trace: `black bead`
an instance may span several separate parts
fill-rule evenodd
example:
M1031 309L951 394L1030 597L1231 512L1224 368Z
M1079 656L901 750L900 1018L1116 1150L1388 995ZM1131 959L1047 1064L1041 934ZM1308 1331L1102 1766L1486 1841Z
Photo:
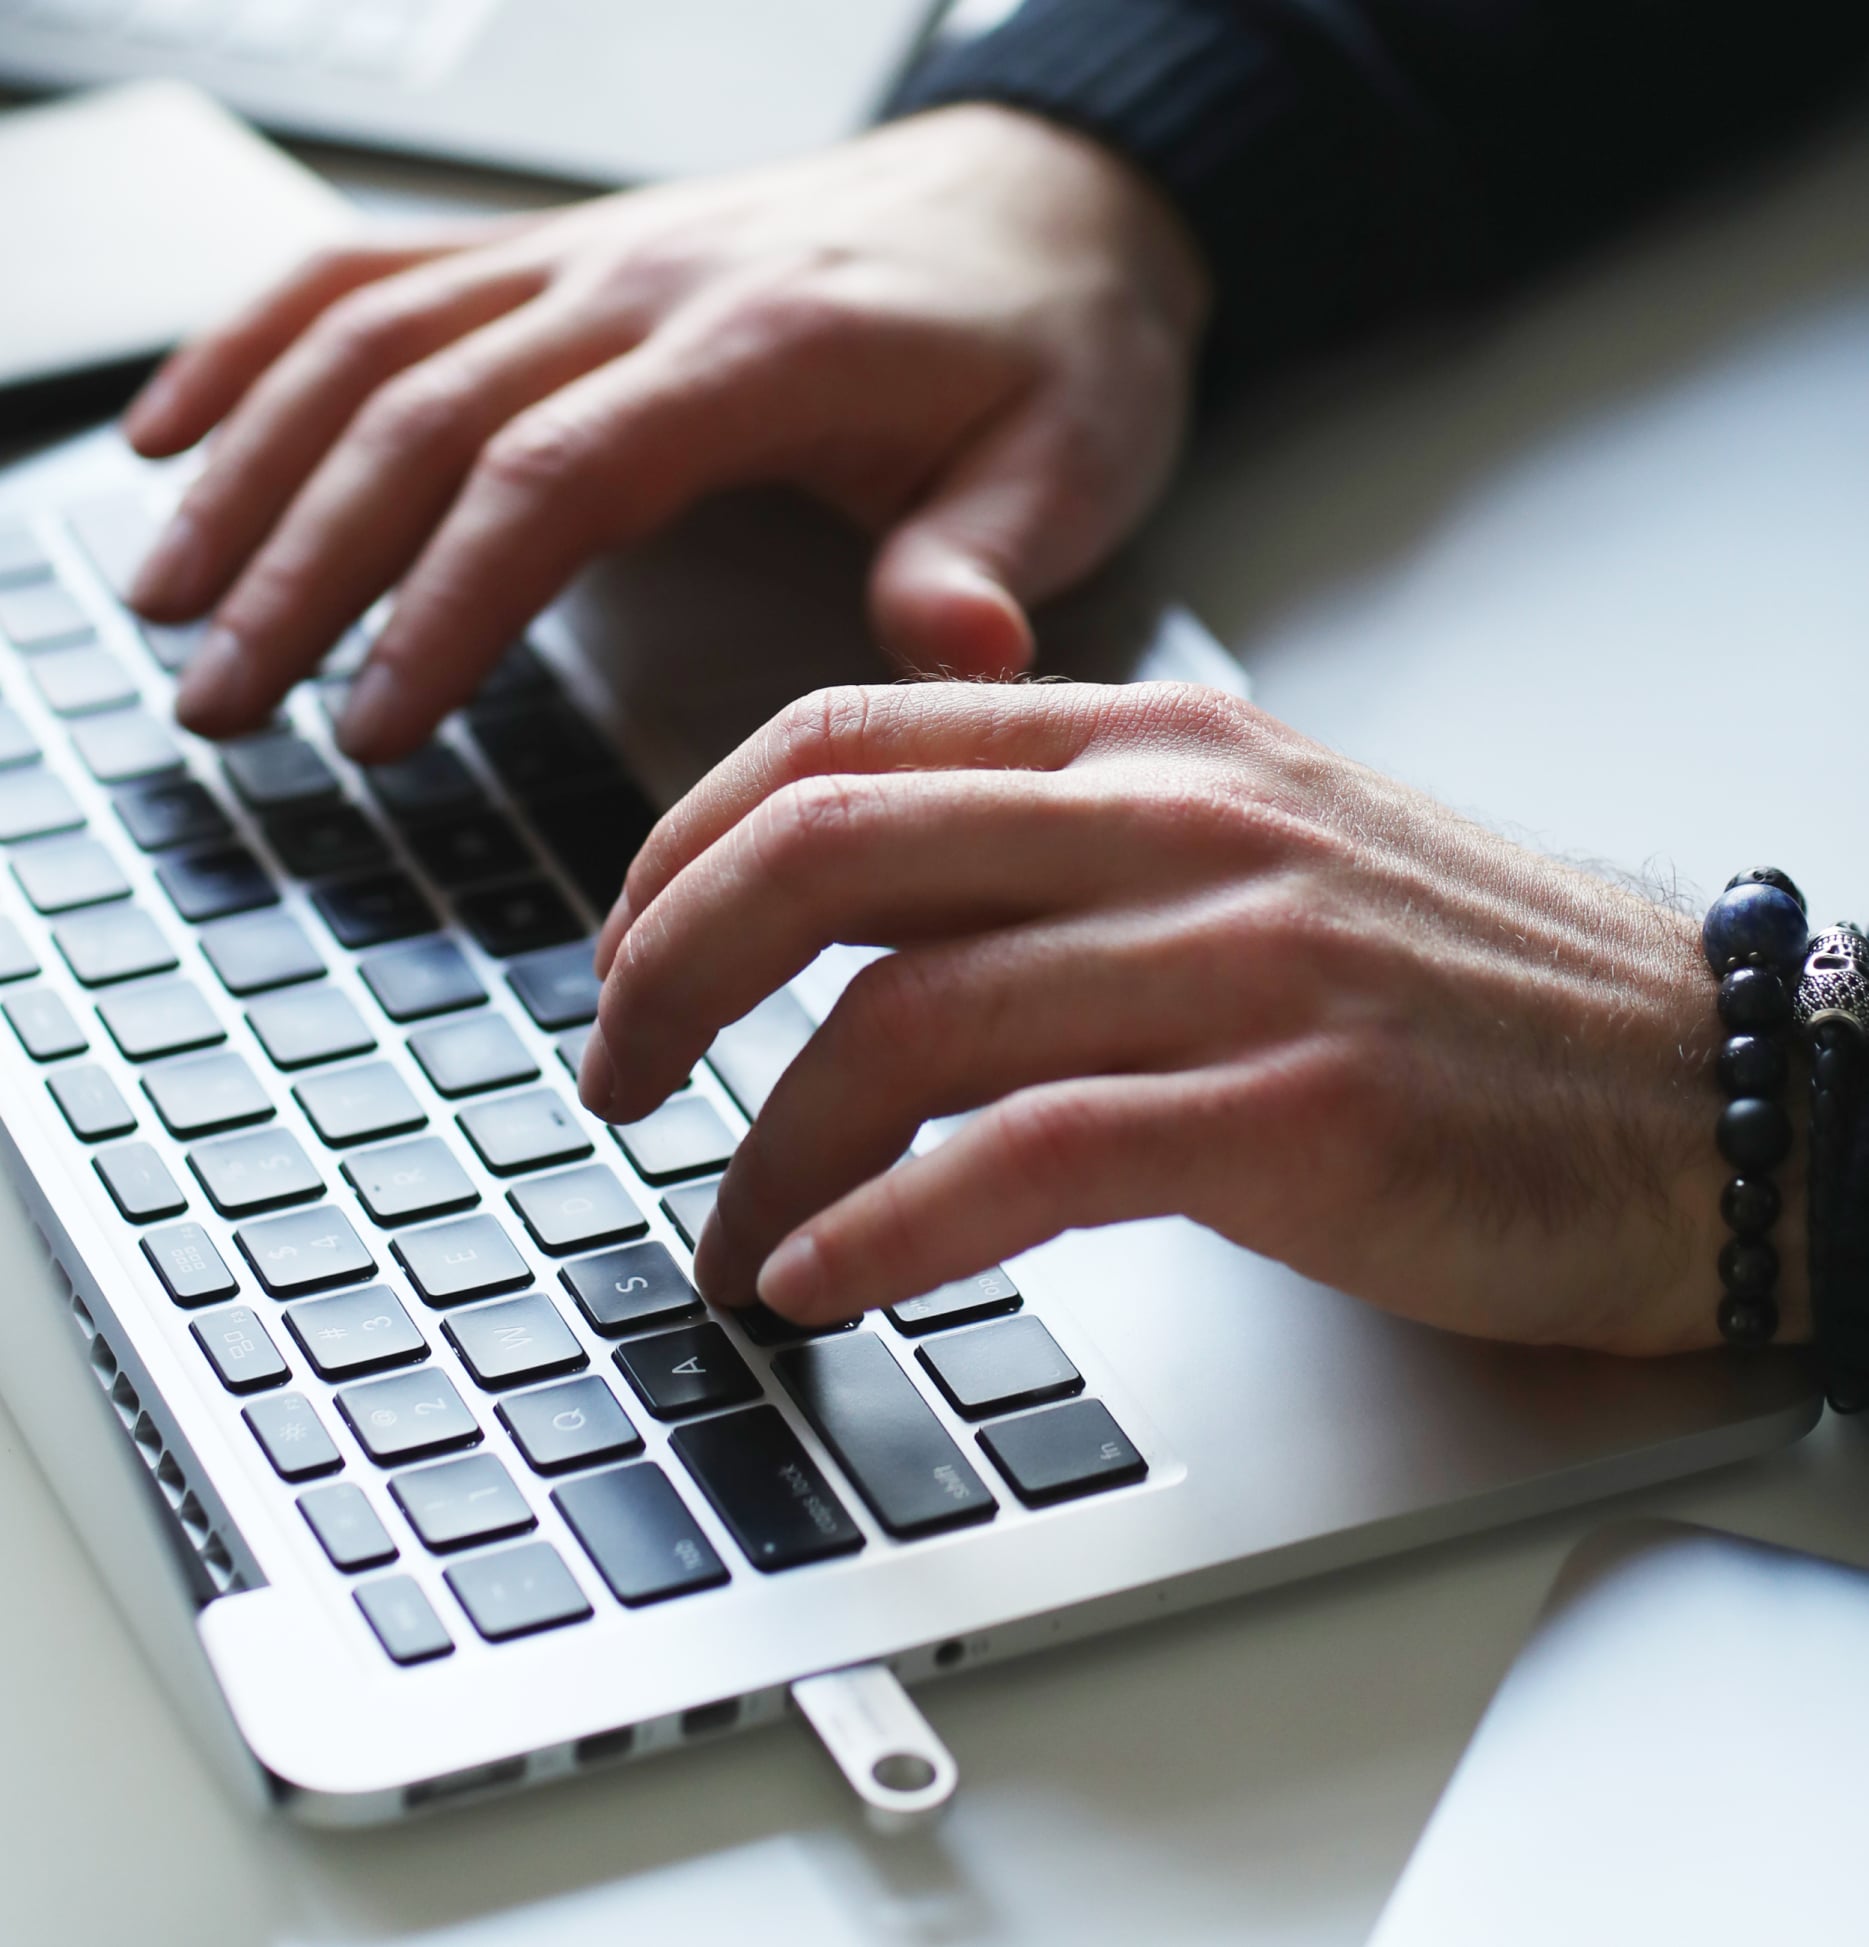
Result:
M1781 1093L1788 1077L1789 1063L1784 1047L1776 1040L1756 1034L1741 1034L1730 1037L1724 1044L1718 1058L1717 1072L1721 1087L1729 1097L1756 1096L1776 1097Z
M1768 1300L1745 1298L1729 1294L1721 1300L1717 1317L1719 1330L1727 1343L1739 1347L1753 1348L1767 1344L1776 1333L1778 1322L1778 1308Z
M1720 981L1718 1003L1720 1018L1728 1028L1737 1032L1775 1029L1784 1026L1791 1018L1791 994L1778 974L1763 968L1743 967L1726 974Z
M1741 1173L1755 1173L1770 1169L1782 1162L1792 1147L1793 1133L1789 1118L1778 1104L1761 1098L1749 1097L1728 1103L1720 1114L1715 1132L1720 1154Z
M1721 1194L1721 1214L1728 1226L1742 1237L1760 1235L1769 1230L1780 1214L1782 1197L1771 1178L1739 1176L1730 1180Z
M1721 1249L1718 1261L1720 1279L1726 1291L1737 1296L1761 1299L1769 1298L1776 1283L1779 1267L1777 1253L1769 1243L1734 1238Z
M1840 1046L1830 1041L1819 1047L1813 1059L1814 1078L1824 1089L1835 1089L1846 1077L1847 1052Z
M1804 896L1790 877L1779 868L1768 866L1748 869L1737 874L1727 882L1726 890L1747 882L1773 886L1787 893L1804 912L1808 913L1808 906Z

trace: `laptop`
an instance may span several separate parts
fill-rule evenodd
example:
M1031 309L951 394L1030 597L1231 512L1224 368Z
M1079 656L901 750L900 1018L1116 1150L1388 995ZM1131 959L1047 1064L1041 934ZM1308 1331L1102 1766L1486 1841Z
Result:
M1863 1919L1853 1872L1862 1852L1862 1754L1869 1731L1869 1572L1685 1525L1643 1521L1601 1531L1574 1550L1534 1631L1488 1711L1394 1892L1370 1947L1557 1947L1692 1942L1698 1947L1750 1947L1758 1941L1860 1939Z
M1812 1426L1819 1395L1795 1357L1628 1362L1472 1342L1382 1316L1176 1219L1077 1233L841 1330L804 1338L767 1313L710 1313L692 1289L690 1245L735 1142L858 958L834 952L721 1036L686 1088L643 1124L613 1132L578 1108L571 1076L595 1005L587 941L656 805L796 688L879 673L859 620L863 546L824 514L771 494L714 502L674 534L586 574L415 759L360 773L333 748L329 721L369 628L348 635L263 735L216 750L168 723L186 633L137 626L117 597L177 479L100 429L0 473L0 1084L8 1181L0 1385L56 1489L195 1728L247 1791L312 1822L349 1826L616 1764L805 1713L877 1817L919 1815L952 1789L952 1765L902 1687L1776 1446ZM1190 617L1120 570L1042 618L1044 667L1104 681L1158 676L1237 686L1240 672Z
M158 75L191 81L260 124L291 135L420 154L604 185L739 167L814 148L854 132L875 116L923 37L933 0L470 0L0 0L0 82L24 88L66 88Z

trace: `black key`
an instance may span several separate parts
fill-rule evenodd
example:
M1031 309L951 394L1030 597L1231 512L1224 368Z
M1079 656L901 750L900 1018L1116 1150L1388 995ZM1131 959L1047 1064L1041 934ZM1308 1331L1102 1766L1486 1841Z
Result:
M579 1077L584 1053L589 1040L590 1028L579 1026L558 1035L555 1040L555 1050L560 1061L574 1081Z
M139 691L119 661L107 650L94 646L56 648L35 656L30 666L34 683L48 707L59 716L72 717L130 706L139 700Z
M314 1199L323 1194L324 1184L318 1172L289 1130L272 1129L202 1143L188 1153L187 1162L220 1215L234 1217Z
M492 702L513 702L523 697L536 701L557 691L557 683L537 653L523 640L509 646L484 678L470 705L475 710L483 710Z
M588 1619L593 1610L550 1543L534 1542L470 1559L447 1569L445 1579L480 1635L487 1641L498 1642Z
M918 1348L917 1356L957 1413L968 1419L977 1419L1074 1395L1083 1389L1083 1379L1038 1318L1025 1316L934 1339Z
M549 1474L639 1453L644 1442L605 1382L593 1375L509 1396L495 1409L531 1467L537 1472Z
M554 699L542 705L513 707L502 704L469 711L471 734L497 776L521 800L544 796L614 776L619 769L616 757L600 733L566 700Z
M386 1286L374 1285L288 1306L285 1315L288 1329L321 1379L347 1379L418 1362L428 1356L428 1343L397 1297Z
M143 1089L171 1136L184 1140L264 1121L276 1113L272 1102L242 1057L228 1051L170 1061L147 1071L142 1078Z
M286 1393L269 1397L243 1410L243 1416L277 1473L286 1480L295 1482L340 1470L343 1458L308 1400L300 1393Z
M128 1059L139 1062L214 1045L226 1040L226 1032L199 992L183 980L172 980L137 986L98 1002L98 1014L120 1050Z
M665 1247L652 1241L626 1246L562 1266L560 1278L593 1328L609 1337L698 1316L702 1310L700 1298Z
M690 1094L672 1098L651 1114L635 1123L613 1127L612 1133L639 1174L656 1186L684 1177L723 1170L739 1141L712 1105L699 1095Z
M0 773L0 843L10 844L24 839L79 829L84 823L84 813L63 782L37 765Z
M182 918L196 924L278 903L278 891L252 854L236 844L165 860L157 868L158 878Z
M48 1078L48 1087L74 1134L87 1143L126 1135L136 1127L136 1116L125 1102L111 1077L101 1068L89 1064L61 1069Z
M202 1315L192 1322L190 1330L227 1390L241 1394L281 1384L290 1372L256 1313L249 1307L237 1306Z
M899 1539L910 1539L992 1517L998 1504L881 1339L864 1331L849 1337L800 1345L775 1356L773 1368L886 1532Z
M430 1370L399 1374L347 1388L336 1395L339 1409L369 1456L380 1465L391 1465L476 1444L484 1437L473 1416L444 1372Z
M29 528L21 522L9 521L0 525L0 589L52 579L54 571L52 562Z
M359 964L359 972L376 1000L393 1021L413 1021L481 1004L488 998L484 987L458 947L451 940L427 939L374 954Z
M755 1119L784 1070L802 1050L815 1028L810 1018L791 991L783 989L764 1000L745 1017L721 1031L708 1053L708 1062L749 1120Z
M87 1039L58 994L50 988L29 988L8 996L0 1005L27 1054L36 1061L45 1062L80 1052L88 1046Z
M617 1365L656 1419L672 1420L761 1397L760 1381L737 1352L720 1326L710 1321L626 1342L614 1354Z
M0 771L34 763L40 755L40 748L27 725L11 707L0 703Z
M536 1063L508 1023L497 1015L488 1014L421 1030L410 1037L408 1047L438 1092L450 1097L537 1080L539 1073Z
M266 835L287 870L298 877L309 879L384 867L389 863L388 849L377 830L352 804L333 803L274 814L265 820Z
M298 1497L298 1506L335 1568L353 1573L397 1559L398 1549L362 1489L346 1481L313 1488Z
M691 1249L695 1247L708 1217L712 1211L721 1179L714 1178L680 1185L669 1190L661 1199L661 1207Z
M206 633L208 624L204 622L178 625L158 625L142 621L139 630L150 653L161 668L170 673L178 673L191 659Z
M508 1192L508 1199L541 1249L552 1256L587 1250L642 1234L648 1223L612 1171L601 1165L591 1165L524 1182Z
M501 1462L490 1454L476 1454L399 1475L391 1481L391 1493L429 1551L442 1552L504 1538L536 1527L536 1518Z
M186 844L208 843L226 837L232 829L219 805L199 783L189 779L127 787L112 798L117 814L140 849L151 853Z
M228 992L242 997L318 978L326 971L322 959L297 921L284 911L274 910L244 914L216 922L202 930L200 943L205 954Z
M495 810L465 811L412 829L408 841L433 879L446 888L462 887L536 871L538 862L509 821Z
M110 711L73 724L70 736L82 762L100 784L113 785L162 776L181 770L182 752L168 731L140 707Z
M223 769L234 790L251 809L265 813L334 796L339 788L337 777L316 749L291 730L277 730L225 743L221 749Z
M12 921L0 916L0 984L28 978L40 970L33 953Z
M607 908L614 900L634 858L657 821L656 809L626 780L618 779L559 795L530 799L528 808L535 828L580 892L598 909Z
M485 803L484 791L458 754L444 744L429 743L399 762L372 767L365 773L382 806L399 822L411 822L453 814Z
M740 1329L753 1344L763 1347L795 1344L801 1341L857 1330L860 1319L851 1318L813 1326L800 1325L757 1301L748 1306L735 1308L731 1314Z
M144 1253L174 1304L191 1308L235 1296L239 1286L207 1232L200 1225L191 1222L144 1234L140 1241Z
M1023 1300L1014 1282L1001 1267L993 1267L979 1275L940 1286L933 1291L885 1308L893 1325L905 1335L914 1336L1017 1312Z
M485 952L495 958L504 959L582 938L586 928L551 882L530 877L462 895L455 902L457 915Z
M486 1391L546 1379L579 1370L588 1363L587 1355L549 1299L531 1293L519 1298L453 1312L442 1327L477 1383Z
M32 905L40 914L54 914L128 897L131 887L111 853L93 839L81 835L43 840L16 850L11 859L12 872Z
M188 1202L156 1151L147 1143L133 1142L96 1153L93 1165L124 1219L133 1223L147 1223L182 1214Z
M601 986L593 968L593 945L587 938L516 959L507 969L507 981L535 1023L543 1030L552 1031L594 1022Z
M830 1485L776 1408L767 1406L708 1420L677 1430L670 1442L754 1567L768 1574L863 1548L864 1538Z
M532 1281L532 1271L496 1218L480 1215L405 1234L392 1243L393 1252L408 1274L420 1298L435 1307L521 1288Z
M473 1207L480 1194L445 1143L430 1137L370 1150L349 1159L340 1167L374 1222L383 1227L422 1221Z
M368 1141L376 1141L421 1128L427 1118L424 1110L398 1072L386 1062L374 1062L308 1076L293 1087L293 1093L326 1146L335 1148Z
M235 1232L235 1241L270 1296L291 1297L368 1278L376 1269L374 1260L343 1213L327 1206L244 1225Z
M454 1645L419 1585L409 1576L398 1575L371 1582L355 1590L355 1599L388 1656L399 1665L409 1666L451 1654Z
M553 1090L542 1089L490 1100L462 1110L456 1119L485 1166L495 1174L507 1175L574 1161L589 1155L594 1147L583 1123Z
M314 890L313 901L335 936L347 948L359 949L438 930L439 920L432 906L412 881L399 872L392 871L332 883Z
M34 652L89 641L95 633L87 615L65 588L54 580L44 579L0 591L0 634L22 652Z
M369 1052L377 1044L357 1009L344 992L326 984L269 995L255 1002L246 1018L276 1067L287 1070Z
M728 1571L659 1467L647 1463L610 1470L565 1484L554 1491L552 1499L618 1601L636 1607L720 1585L729 1579Z
M981 1427L976 1438L1024 1503L1039 1506L1136 1481L1148 1474L1147 1462L1099 1401L1085 1398Z
M69 916L52 929L54 941L75 976L86 986L99 986L173 970L179 963L166 937L147 914L133 908L88 910Z

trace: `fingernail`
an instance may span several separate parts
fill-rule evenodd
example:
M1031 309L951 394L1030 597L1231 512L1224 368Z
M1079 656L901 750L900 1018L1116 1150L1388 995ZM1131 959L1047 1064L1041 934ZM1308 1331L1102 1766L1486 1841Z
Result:
M796 1320L817 1312L825 1295L826 1281L822 1257L810 1232L799 1232L784 1242L764 1263L757 1280L758 1297L772 1309Z
M578 1081L580 1099L585 1109L607 1119L611 1109L614 1090L614 1067L602 1030L593 1027L580 1062Z
M214 735L219 727L237 724L246 717L253 674L243 643L232 631L216 625L207 632L183 670L175 697L175 715L188 728L204 735Z
M354 762L376 761L405 708L404 685L394 668L381 660L368 661L351 685L345 710L336 735L340 747Z
M201 529L187 511L177 510L136 571L130 591L130 606L139 610L153 608L191 612L204 579L206 556Z

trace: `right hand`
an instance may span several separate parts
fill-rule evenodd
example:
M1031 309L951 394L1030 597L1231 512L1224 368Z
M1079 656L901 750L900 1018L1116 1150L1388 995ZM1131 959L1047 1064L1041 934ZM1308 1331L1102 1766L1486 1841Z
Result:
M644 536L717 487L785 480L814 492L880 536L868 591L875 633L903 664L995 676L1024 668L1032 652L1025 607L1081 577L1130 530L1161 488L1179 441L1207 296L1204 270L1177 217L1129 166L1093 143L1011 109L969 106L931 112L782 167L603 198L546 216L476 225L409 249L355 248L316 261L231 325L177 354L131 408L125 431L144 455L173 454L220 426L209 460L143 568L133 600L153 620L215 619L176 700L182 722L209 737L255 729L358 615L396 583L398 600L352 693L339 738L358 761L386 761L418 744L587 558Z

